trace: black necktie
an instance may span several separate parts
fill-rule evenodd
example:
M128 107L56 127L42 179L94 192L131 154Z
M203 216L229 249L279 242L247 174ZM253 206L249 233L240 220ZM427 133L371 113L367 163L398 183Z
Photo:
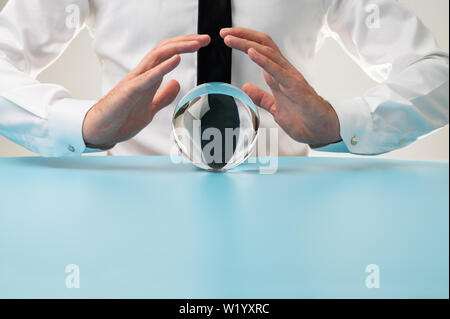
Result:
M198 23L198 34L208 34L211 38L211 42L207 47L201 48L198 52L198 76L197 83L198 85L210 82L220 82L231 83L231 48L227 47L224 42L219 33L222 28L231 27L232 25L231 0L199 0Z
M223 40L220 36L220 29L232 26L231 0L199 0L198 25L198 34L208 34L211 38L211 42L207 47L201 48L198 52L198 76L197 83L198 85L210 82L223 82L231 84L231 48L225 45ZM233 97L225 95L215 94L209 94L208 98L209 110L201 119L201 135L206 130L210 128L214 128L219 130L222 136L221 158L220 162L212 161L208 161L208 165L213 169L220 169L226 166L232 155L233 154L226 154L226 143L232 143L232 150L235 151L238 137L234 136L232 141L226 141L226 129L230 128L234 130L240 126L240 122L238 108ZM215 155L216 149L210 154L205 154L205 146L211 141L203 140L201 142L205 158L208 159Z

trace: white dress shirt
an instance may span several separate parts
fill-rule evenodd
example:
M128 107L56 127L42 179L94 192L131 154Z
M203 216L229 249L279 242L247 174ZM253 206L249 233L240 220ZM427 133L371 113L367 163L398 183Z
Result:
M269 34L294 66L303 73L307 80L313 78L312 61L325 37L332 36L366 73L380 84L360 97L345 101L331 101L340 121L343 142L323 148L328 151L342 151L360 154L380 154L408 145L419 137L448 124L448 54L439 50L429 30L412 14L394 0L234 0L232 4L233 25L251 28ZM97 101L74 99L65 88L54 84L40 83L35 77L53 62L66 48L83 27L87 27L94 38L94 49L101 61L103 94L107 94L143 57L163 39L197 32L198 0L10 0L0 14L0 134L25 147L44 156L78 155L87 151L82 137L82 123L87 112ZM154 155L169 154L173 145L171 137L171 119L174 108L183 95L196 85L196 54L182 55L181 64L165 78L163 84L173 78L181 83L181 92L175 101L157 115L149 126L131 140L118 145L109 152L114 155ZM233 50L232 83L240 88L247 81L268 90L261 69L244 54ZM308 147L293 140L279 130L279 155L306 155ZM278 127L270 114L261 110L261 127ZM342 80L346 82L346 75L342 73Z

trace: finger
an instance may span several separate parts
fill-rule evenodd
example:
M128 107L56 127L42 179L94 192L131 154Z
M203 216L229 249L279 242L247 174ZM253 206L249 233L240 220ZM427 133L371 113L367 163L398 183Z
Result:
M173 102L177 96L180 90L180 86L179 82L175 80L171 80L162 88L157 92L151 104L151 109L153 114L157 113L158 111L167 106Z
M198 50L205 45L197 41L182 41L172 43L156 48L149 53L141 62L136 68L134 72L136 76L137 75L141 74L151 69L162 62L176 54L191 53L198 51Z
M246 28L238 27L231 28L225 28L221 29L220 34L221 37L224 38L229 35L232 35L236 37L246 39L252 41L275 48L278 48L274 41L272 40L270 36L264 33L250 29Z
M164 77L168 73L170 72L178 66L181 60L180 55L175 55L153 68L149 70L142 74L133 81L135 81L135 85L134 89L141 91L147 90L148 89Z
M270 59L253 48L248 49L248 54L252 61L253 61L265 70L269 74L274 77L274 79L287 88L291 88L292 77L289 71L283 68L279 65Z
M255 104L267 110L271 113L274 114L274 113L276 109L276 103L274 97L270 94L257 86L253 84L247 83L242 88L243 91L252 99Z
M176 54L186 53L193 52L197 51L201 46L198 41L182 41L180 42L173 43L160 47L156 48L149 53L140 63L135 70L135 73L138 75L146 72L162 62Z
M250 48L255 48L259 52L273 60L274 62L279 63L283 67L287 67L287 62L281 54L280 51L276 50L271 47L266 46L253 41L248 40L236 37L231 35L227 35L224 40L224 43L231 48L239 50L245 53L247 53Z
M187 47L193 46L192 45L197 43L197 49L209 45L211 38L207 35L203 35L201 36L195 37L189 40L189 36L185 39L181 39L177 41L171 39L167 42L163 44L159 45L152 51L150 55L156 56L157 59L160 53L164 56L173 52L172 54L189 53L195 51L190 51ZM188 50L187 52L177 51L173 51L178 49L183 50Z
M191 34L187 35L179 36L162 40L159 44L160 45L164 45L175 42L188 41L198 41L201 43L208 43L209 45L210 40L211 40L209 35L205 34Z

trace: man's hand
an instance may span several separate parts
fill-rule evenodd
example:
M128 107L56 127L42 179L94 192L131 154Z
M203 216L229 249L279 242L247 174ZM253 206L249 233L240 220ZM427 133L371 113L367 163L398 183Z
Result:
M263 69L265 80L272 91L272 95L253 84L246 83L242 89L256 104L267 110L273 115L276 122L296 141L309 144L313 147L323 146L340 141L340 126L338 118L332 106L317 94L314 89L310 86L299 71L283 56L278 47L268 35L249 29L237 27L221 29L220 34L227 46L247 53L251 60Z
M144 57L138 66L133 70L101 100L90 109L85 118L83 125L83 135L86 145L93 148L106 149L118 143L132 138L150 123L157 112L171 103L179 93L180 85L176 80L169 81L163 88L158 91L164 76L178 66L181 58L178 54L197 52L200 48L209 45L210 39L209 35L198 35L194 34L164 40Z

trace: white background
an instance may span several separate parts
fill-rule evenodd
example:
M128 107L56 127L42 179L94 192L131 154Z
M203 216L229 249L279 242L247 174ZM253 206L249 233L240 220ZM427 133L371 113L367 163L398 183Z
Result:
M92 49L92 40L84 30L73 42L66 52L51 66L38 77L43 82L57 83L66 87L75 98L94 99L100 98L101 72L99 63ZM366 90L375 85L343 51L334 41L329 39L319 53L315 63L316 76L318 80L313 84L317 91L326 99L346 99L362 95ZM449 0L400 0L400 2L416 13L421 19L433 32L441 48L449 52ZM403 149L382 156L380 157L432 160L449 160L449 133L448 126L432 134ZM36 155L12 143L0 136L0 157L13 156L25 156ZM336 156L336 154L331 154L312 152L312 156ZM7 0L0 0L1 9ZM341 80L345 76L345 81Z

